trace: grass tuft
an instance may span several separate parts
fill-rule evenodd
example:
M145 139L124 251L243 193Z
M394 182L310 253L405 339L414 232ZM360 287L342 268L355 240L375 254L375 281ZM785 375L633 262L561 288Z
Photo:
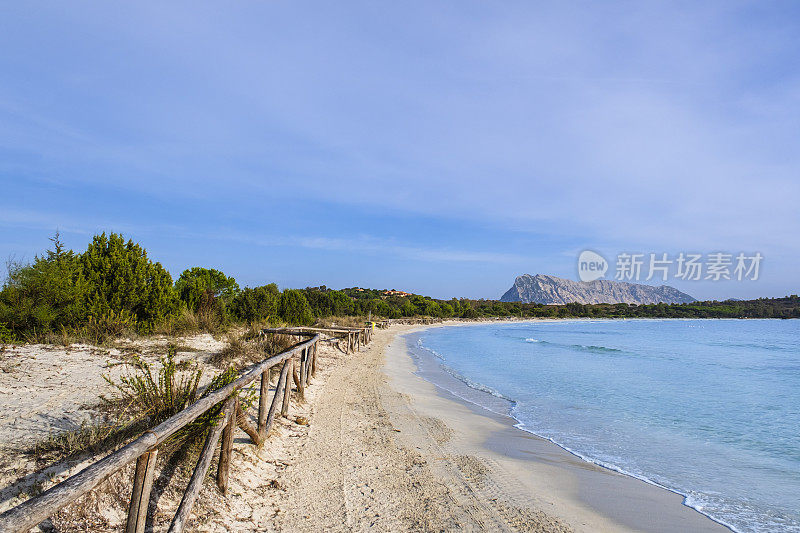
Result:
M134 412L149 419L151 424L156 425L184 409L196 401L202 370L197 368L195 364L188 362L175 362L176 351L174 347L170 347L167 356L160 358L160 369L155 373L151 364L136 356L125 364L134 368L134 374L121 377L118 383L105 376L105 380L116 389L118 396L115 401L129 406Z
M111 398L103 398L104 403L97 407L101 414L99 423L84 424L71 430L56 432L29 448L26 453L37 457L40 461L57 460L76 456L86 453L92 455L114 449L139 436L145 431L181 411L199 399L233 382L238 376L237 370L232 367L216 375L202 393L197 392L202 372L192 363L175 361L175 349L173 346L166 356L160 359L160 367L156 370L154 366L138 357L129 362L120 363L131 367L134 372L115 381L104 375L105 380L114 387L116 394ZM222 404L219 404L172 437L165 452L175 451L187 443L190 447L204 438L207 431L216 424L220 416ZM254 400L254 392L245 390L242 399L243 405L250 405Z

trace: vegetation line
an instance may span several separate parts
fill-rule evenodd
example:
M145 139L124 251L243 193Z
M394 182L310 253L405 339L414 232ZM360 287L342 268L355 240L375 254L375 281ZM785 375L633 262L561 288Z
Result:
M324 286L280 291L275 283L241 289L234 278L214 269L196 267L185 270L174 283L170 274L160 263L151 261L141 246L114 233L95 236L83 254L67 250L56 233L52 248L29 264L9 262L7 277L0 292L0 342L29 342L68 343L79 339L97 343L123 335L162 333L177 334L201 331L221 332L236 324L281 325L302 325L323 324L332 317L356 317L355 325L363 325L363 317L399 318L404 317L466 318L496 317L547 318L591 317L596 318L800 318L800 299L796 294L782 298L736 301L641 305L615 304L583 304L549 305L466 299L441 300L396 290L382 290L354 287L335 291Z

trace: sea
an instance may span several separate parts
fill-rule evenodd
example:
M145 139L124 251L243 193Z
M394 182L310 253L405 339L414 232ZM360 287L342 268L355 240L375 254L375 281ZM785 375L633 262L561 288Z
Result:
M519 428L549 440L580 458L682 494L685 504L738 532L800 532L800 320L562 320L442 327L408 334L405 339L422 376L463 399L515 419Z

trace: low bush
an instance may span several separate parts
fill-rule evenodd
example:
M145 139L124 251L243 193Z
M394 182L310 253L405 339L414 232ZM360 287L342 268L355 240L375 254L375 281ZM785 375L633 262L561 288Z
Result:
M273 283L268 285L251 288L247 287L238 293L233 299L231 305L231 312L234 317L245 322L250 323L268 320L277 316L278 312L278 307L281 295L276 284Z
M4 323L0 322L0 343L9 343L13 342L14 338L12 332Z
M105 420L92 424L82 423L79 427L68 430L52 433L26 450L27 454L35 457L39 461L48 461L77 456L84 453L95 454L115 448L127 440L133 435L137 434L144 430L141 424L133 424L115 423Z
M125 242L120 234L96 235L84 254L77 254L65 248L57 233L52 239L54 248L28 265L9 263L7 278L0 293L0 320L15 338L35 341L43 339L52 332L63 334L67 329L78 336L85 336L92 340L98 340L135 330L142 333L152 332L156 324L177 316L182 306L172 286L171 276L160 264L151 262L143 248L129 240Z
M53 433L46 438L30 447L26 452L41 461L59 460L84 454L96 454L111 450L139 436L148 429L176 414L198 400L234 381L237 376L236 369L230 368L214 377L202 393L198 395L198 386L201 374L194 364L175 362L175 347L170 347L169 353L160 360L160 368L156 371L152 365L138 358L126 364L133 369L132 373L115 381L105 376L106 381L114 388L115 394L96 407L99 415L92 424L85 423L73 429ZM207 432L220 420L221 408L220 403L172 437L163 451L168 455L187 445L191 448L201 442ZM250 406L254 401L254 392L249 390L240 395L243 405Z
M136 320L133 314L125 310L116 312L112 309L108 309L99 316L90 315L85 329L88 336L93 342L100 344L104 342L108 338L118 337L126 333L130 333L136 329Z
M115 388L118 395L115 401L126 405L140 416L148 419L150 425L156 425L184 409L197 400L198 385L203 372L192 363L175 361L175 350L171 347L167 356L160 358L160 369L155 373L151 364L138 357L125 364L135 369L133 374L121 377L118 383L105 376L106 381Z
M286 289L281 295L278 307L278 313L281 319L290 324L301 325L309 325L313 323L314 319L312 312L307 300L301 291L292 289Z
M201 330L200 320L196 314L184 307L177 315L166 319L155 325L152 333L160 335L180 335L194 333Z
M226 276L223 272L213 269L194 267L184 271L175 283L175 290L188 309L197 313L202 316L204 321L218 323L223 323L229 320L229 308L232 301L239 291L239 287L234 278Z
M246 340L239 336L231 336L228 340L228 344L220 351L215 353L209 358L208 362L216 367L226 368L232 365L235 366L236 361L243 358L248 354L249 349Z

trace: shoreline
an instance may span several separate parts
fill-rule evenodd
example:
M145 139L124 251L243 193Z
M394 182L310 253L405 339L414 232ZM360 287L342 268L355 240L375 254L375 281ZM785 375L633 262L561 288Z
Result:
M415 407L424 414L438 417L458 431L467 450L501 466L501 475L510 475L536 500L543 500L555 516L579 530L652 531L666 532L693 531L732 531L728 526L685 504L685 496L665 487L587 460L554 442L519 427L520 422L508 414L499 413L474 401L462 397L425 375L413 358L407 344L409 335L431 328L523 322L523 320L447 323L417 327L412 330L397 332L386 351L384 371L392 380L392 386L402 391L412 391Z
M293 403L289 418L279 417L265 447L255 447L241 434L233 442L237 459L231 466L230 497L223 497L211 484L203 488L192 523L198 531L364 531L368 529L392 531L531 531L563 533L570 531L731 531L726 527L683 503L683 496L670 490L587 461L551 441L520 428L498 399L496 412L460 393L425 377L408 342L412 335L430 328L493 325L502 321L452 321L427 325L396 325L375 331L373 341L349 355L329 344L319 348L320 368L303 400ZM64 511L61 520L76 515L108 524L95 530L116 531L124 523L127 499L116 495L133 473L125 472L88 497L85 502ZM168 492L161 496L156 522L168 522L181 494ZM28 477L46 487L82 467L65 463L68 468L53 475L40 470ZM72 354L99 373L109 354L83 350ZM64 354L33 347L28 367L39 370L43 361ZM188 346L203 345L205 357L221 347L205 336L182 339ZM6 488L0 508L15 504L19 489ZM85 399L86 382L71 393ZM44 388L38 401L50 401L49 388ZM86 372L89 367L71 365L69 371ZM24 375L24 367L7 379ZM502 323L529 322L511 319ZM186 352L186 356L197 357L197 352ZM66 394L63 385L54 389Z

